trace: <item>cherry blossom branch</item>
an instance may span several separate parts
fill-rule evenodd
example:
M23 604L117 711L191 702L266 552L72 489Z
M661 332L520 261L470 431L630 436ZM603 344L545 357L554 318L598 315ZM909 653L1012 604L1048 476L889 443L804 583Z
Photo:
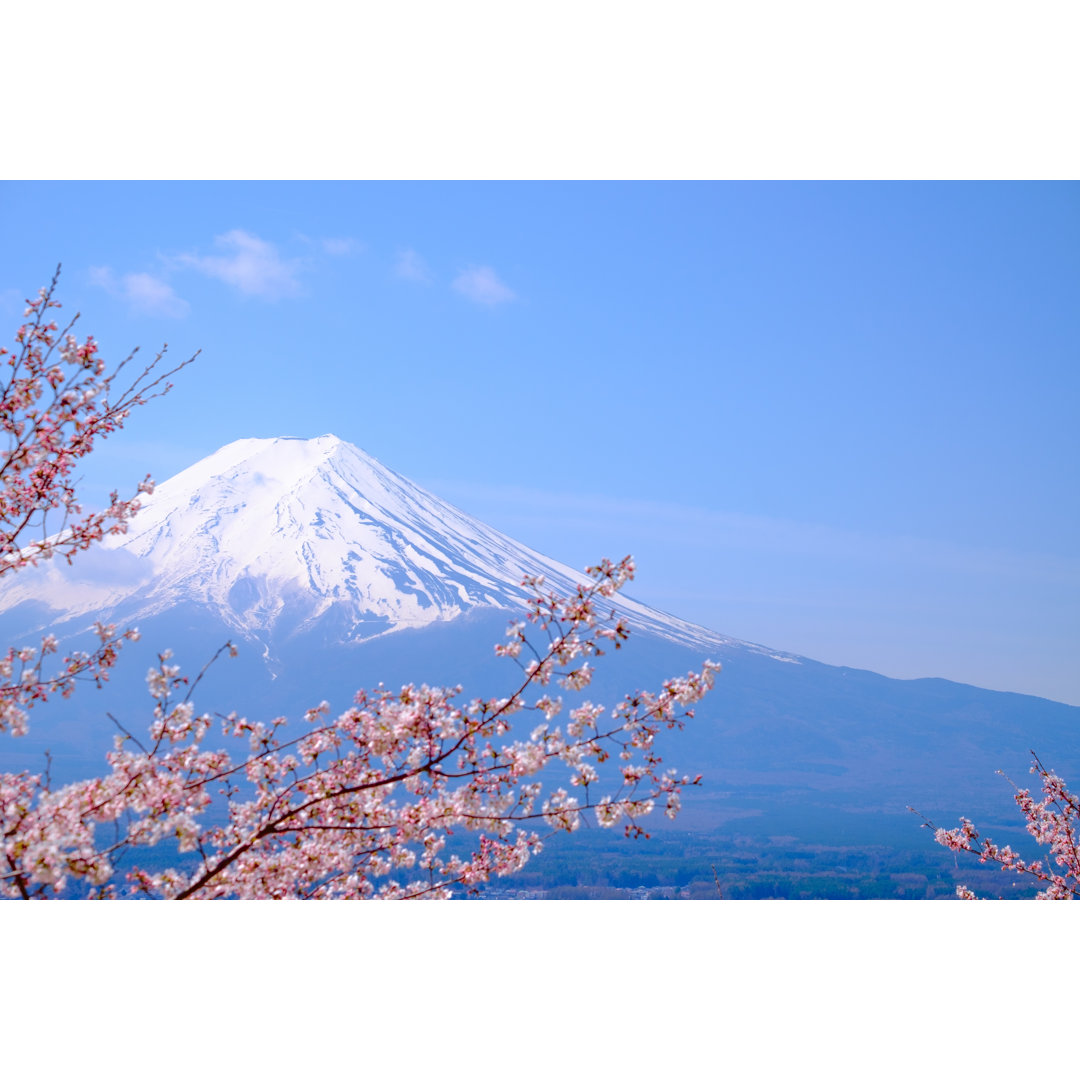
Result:
M75 652L63 659L61 672L52 676L43 676L42 667L45 657L57 651L58 645L56 638L50 634L42 639L40 651L28 646L20 649L9 648L7 654L0 657L0 732L7 731L16 736L25 734L28 729L28 716L26 710L58 693L63 697L70 697L78 680L91 681L99 687L109 679L109 671L116 664L121 644L126 641L137 641L140 635L136 629L117 631L116 625L98 623L94 629L100 643L91 653Z
M16 350L0 347L0 577L61 554L69 564L77 553L111 535L123 533L140 504L137 496L154 490L149 475L139 484L135 497L124 501L113 491L107 509L84 513L77 497L73 475L76 464L93 450L97 443L122 427L132 409L168 392L173 384L164 381L196 358L159 373L165 349L123 390L114 390L118 378L134 357L137 349L109 373L92 336L81 343L70 333L78 314L59 333L49 311L61 305L54 298L60 272L59 266L49 286L41 289L37 299L27 302L26 321L15 334ZM64 659L61 673L46 677L41 662L58 647L54 636L46 635L39 650L26 648L0 656L0 730L19 735L27 731L29 708L58 692L67 697L80 677L104 682L123 642L136 639L137 631L96 626L100 644L92 653L77 653ZM60 530L48 533L56 512L60 514ZM27 540L31 531L41 537Z
M1047 887L1036 897L1040 899L1080 899L1080 847L1077 842L1080 823L1080 800L1067 789L1063 780L1045 768L1035 751L1031 751L1033 762L1030 771L1040 777L1044 798L1036 802L1028 789L1021 789L1009 779L1015 791L1014 798L1026 821L1026 828L1039 844L1048 846L1054 861L1063 872L1059 873L1040 860L1030 861L1024 859L1008 845L1000 846L988 838L983 838L969 819L961 818L959 827L949 830L935 826L929 819L923 818L924 826L933 830L935 841L951 850L977 855L980 862L997 864L1003 869L1032 877ZM975 894L964 885L957 887L957 897L964 899L976 899Z
M554 678L574 692L586 688L591 674L584 658L602 653L601 642L626 639L615 613L600 618L595 605L632 576L632 562L592 568L593 581L567 600L542 594L528 616L552 631L549 647L509 698L456 703L460 690L406 686L399 692L358 693L355 704L333 723L317 723L329 710L325 703L307 713L308 732L284 741L278 737L283 718L265 724L227 717L225 735L249 738L249 754L242 764L203 746L211 718L195 716L189 693L174 705L170 694L184 681L166 652L146 679L155 703L151 750L133 754L130 734L118 735L110 777L37 795L37 805L8 816L4 837L9 852L19 837L21 857L0 882L10 895L20 894L18 884L50 894L62 892L67 876L87 879L100 895L116 895L112 869L122 852L172 837L201 860L195 873L172 870L150 875L136 867L127 875L131 889L153 896L374 896L376 879L417 868L427 880L389 881L376 891L382 896L444 896L455 886L474 891L492 876L513 872L543 847L541 838L518 827L541 819L553 831L574 831L588 811L603 828L624 821L627 836L647 836L639 823L660 798L669 817L678 813L680 789L701 780L662 772L653 742L661 727L680 727L694 702L710 688L718 664L665 683L660 692L629 695L612 713L612 724L598 725L602 709L587 702L570 711L565 731L550 724L562 704L546 690ZM586 795L581 803L562 786L544 796L535 775L553 764L566 767ZM471 857L444 857L439 852L456 827L485 831ZM546 719L527 740L509 741L511 716L524 710L541 710ZM225 784L226 824L203 827L195 820L212 805L211 788ZM122 818L128 822L119 842L95 850L93 827ZM597 768L616 754L618 788L593 801L591 792L604 779ZM521 624L513 625L512 644L525 638Z

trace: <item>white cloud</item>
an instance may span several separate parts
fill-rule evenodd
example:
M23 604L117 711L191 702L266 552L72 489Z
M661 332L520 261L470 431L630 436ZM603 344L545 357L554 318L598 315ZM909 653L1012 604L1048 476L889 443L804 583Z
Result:
M352 253L360 249L360 245L353 238L345 237L338 237L336 238L322 238L322 245L324 252L333 256L344 256Z
M410 249L399 251L395 265L395 272L397 276L405 279L425 283L430 281L430 275L426 261L416 252Z
M190 308L189 304L175 293L171 285L162 279L147 273L135 273L124 275L119 281L108 266L96 266L89 269L89 282L126 301L134 312L140 314L178 318L186 316Z
M0 308L3 312L13 314L17 313L21 314L26 305L26 300L21 291L15 288L7 288L0 292Z
M107 291L114 294L119 290L112 270L107 266L91 266L88 275L90 284L103 288Z
M128 301L136 310L146 314L156 314L174 317L182 317L187 314L189 307L188 303L178 296L167 282L146 273L126 274L123 280L125 295Z
M186 253L177 257L175 262L225 282L245 294L270 299L297 295L300 291L300 284L297 276L300 265L299 260L284 260L273 245L252 234L240 229L234 229L215 238L215 246L227 254L202 256Z
M492 306L511 301L516 298L516 294L500 280L492 268L483 266L465 268L454 280L453 287L464 296L477 303Z

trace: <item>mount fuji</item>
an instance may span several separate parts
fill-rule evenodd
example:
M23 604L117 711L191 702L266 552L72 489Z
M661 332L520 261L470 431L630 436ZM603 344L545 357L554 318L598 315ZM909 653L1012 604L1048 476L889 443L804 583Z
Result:
M520 584L525 574L542 575L555 590L569 591L585 576L522 545L426 491L334 435L312 438L243 439L232 443L161 484L144 502L126 534L106 538L92 558L81 557L73 571L51 563L18 578L0 600L0 613L25 604L43 604L64 618L93 617L141 621L192 603L220 620L235 636L261 642L308 633L330 622L338 644L359 643L394 632L445 623L475 609L522 609L529 594ZM696 650L731 645L735 641L625 598L616 604L637 629Z
M216 665L195 697L197 707L295 716L325 697L340 712L360 687L409 681L465 685L467 695L501 693L520 672L491 653L510 619L521 616L528 593L520 584L524 574L542 574L555 590L570 590L584 575L524 546L424 490L348 443L327 435L316 438L245 439L233 442L156 487L128 528L64 566L58 560L15 575L0 597L0 641L35 644L46 629L75 647L95 619L140 627L142 641L126 646L113 681L100 693L87 688L67 702L50 703L26 739L0 746L2 767L40 769L40 751L50 745L57 779L97 770L113 729L100 721L106 712L126 716L129 729L147 714L146 689L129 673L144 671L167 646L192 673L228 638L239 644L241 658ZM866 671L829 665L720 634L621 596L614 602L631 626L631 640L617 656L603 657L591 693L612 704L624 693L719 658L724 671L684 732L671 734L663 756L681 771L704 773L704 785L688 795L678 827L708 830L733 827L832 840L885 820L910 831L915 845L928 843L905 808L910 804L950 825L960 813L1013 822L1011 791L995 770L1022 777L1033 748L1066 779L1080 773L1080 708L1022 695L984 690L939 679L894 680Z

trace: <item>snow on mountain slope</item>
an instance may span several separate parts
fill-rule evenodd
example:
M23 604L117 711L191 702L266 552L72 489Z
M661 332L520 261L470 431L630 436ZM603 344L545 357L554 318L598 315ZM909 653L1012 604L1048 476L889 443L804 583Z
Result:
M327 435L316 438L243 439L232 443L156 487L124 535L107 539L98 549L79 556L71 568L50 564L17 578L0 599L0 613L28 600L44 603L67 618L121 612L126 620L155 615L188 601L214 610L232 630L254 637L279 625L300 630L333 609L343 618L346 640L362 640L392 631L452 619L473 607L520 608L528 593L519 585L524 574L542 574L557 590L569 590L583 575L518 543L422 489L348 443ZM737 642L624 598L618 604L635 627L699 649Z

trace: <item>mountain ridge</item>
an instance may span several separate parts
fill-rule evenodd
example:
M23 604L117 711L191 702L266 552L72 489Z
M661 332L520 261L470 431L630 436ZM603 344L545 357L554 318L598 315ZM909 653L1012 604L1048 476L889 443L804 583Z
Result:
M235 440L158 485L122 535L107 537L96 551L81 554L70 568L48 565L19 577L0 600L0 613L27 601L39 602L68 619L91 615L137 621L190 601L211 608L233 632L259 641L286 621L298 633L333 614L348 641L361 642L388 633L450 620L477 606L522 611L531 592L520 584L524 575L543 575L549 586L565 594L585 579L585 575L521 544L401 476L355 446L329 434L309 439L287 436ZM613 604L637 629L702 650L739 645L797 664L799 657L734 639L621 596Z
M33 645L47 629L68 646L85 647L86 626L96 618L141 628L143 640L125 645L123 664L150 665L168 647L191 674L230 636L242 644L239 657L216 666L198 697L254 716L299 715L323 698L345 709L357 689L380 684L465 685L472 695L499 696L521 677L513 662L492 655L508 621L525 613L521 574L546 574L553 589L571 590L583 575L505 536L332 436L237 440L161 484L135 517L128 533L79 554L71 567L48 563L18 574L0 597L1 639ZM703 787L686 798L686 819L707 830L749 815L773 832L800 836L814 819L839 834L854 821L891 820L910 804L931 815L1012 811L1008 786L998 786L995 770L1021 776L1033 746L1067 776L1078 770L1080 707L938 679L898 680L860 669L838 667L721 635L618 595L613 601L633 630L620 655L602 657L589 693L608 703L714 658L725 669L685 730L664 735L673 763L704 775ZM34 769L59 732L70 733L68 757L54 756L55 776L84 776L114 733L100 718L108 713L136 727L147 706L142 681L120 678L106 688L48 705L53 721L7 750L11 763Z

